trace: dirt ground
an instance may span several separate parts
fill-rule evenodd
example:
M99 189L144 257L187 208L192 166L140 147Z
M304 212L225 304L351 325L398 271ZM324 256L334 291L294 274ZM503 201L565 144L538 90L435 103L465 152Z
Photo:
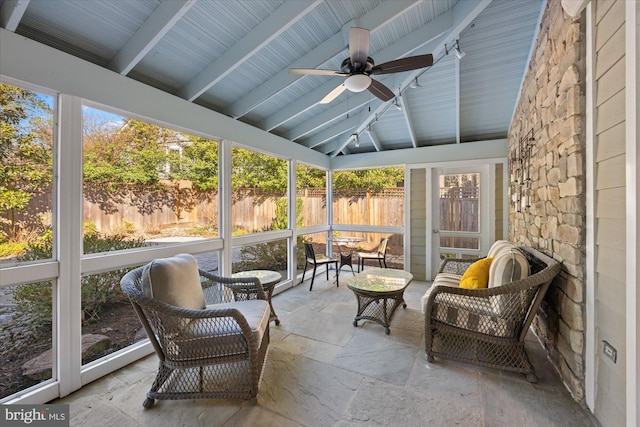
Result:
M4 397L25 389L41 382L22 375L22 367L26 362L51 348L51 338L46 332L37 337L31 337L27 340L15 340L10 349L4 347L0 358L0 398ZM82 361L83 365L134 343L135 335L143 328L129 301L108 306L102 313L101 318L98 322L85 324L82 328L82 334L99 334L107 336L111 339L111 346L104 352ZM3 347L9 343L4 342Z

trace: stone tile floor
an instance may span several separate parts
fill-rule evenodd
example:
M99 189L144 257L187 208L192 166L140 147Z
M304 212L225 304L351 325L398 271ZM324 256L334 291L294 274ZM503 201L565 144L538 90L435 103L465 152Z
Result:
M527 347L539 379L538 384L529 384L522 375L439 360L431 364L427 363L424 353L423 317L419 307L420 297L431 283L414 281L405 291L406 309L399 308L391 325L391 335L386 335L382 326L372 322L360 322L358 328L352 325L356 310L355 296L345 285L350 273L343 272L340 287L324 279L324 273L317 275L313 291L309 292L309 281L274 296L273 305L281 321L279 326L271 323L271 344L256 406L240 400L157 401L153 409L145 410L141 405L154 377L157 366L156 356L152 355L90 384L73 394L55 402L70 404L71 426L152 426L156 427L197 426L407 426L594 426L586 411L573 400L547 359L535 336L528 338Z

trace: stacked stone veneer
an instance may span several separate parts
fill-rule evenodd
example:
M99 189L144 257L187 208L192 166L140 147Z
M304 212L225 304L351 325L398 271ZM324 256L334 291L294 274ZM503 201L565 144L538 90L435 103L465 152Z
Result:
M530 206L519 211L510 201L509 216L509 239L516 244L534 247L562 262L562 271L550 287L533 326L565 383L578 401L584 400L584 351L585 311L584 297L585 277L585 142L585 24L581 18L573 19L564 13L559 0L554 0L547 3L538 36L509 135L509 159L523 137L533 128L534 139L529 170L531 177Z

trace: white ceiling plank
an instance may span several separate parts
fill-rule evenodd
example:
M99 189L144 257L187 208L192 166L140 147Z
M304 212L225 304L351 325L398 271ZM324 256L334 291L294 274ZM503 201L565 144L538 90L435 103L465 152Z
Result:
M170 31L189 9L194 6L197 0L182 0L176 1L164 0L156 9L125 45L119 51L109 63L108 68L123 75L127 75L137 64L162 38L166 33Z
M398 105L400 105L402 114L404 118L411 141L414 148L418 148L416 134L414 127L413 122L410 115L409 106L407 101L404 97L400 96L397 99Z
M232 104L225 112L229 116L236 118L243 116L302 77L304 75L295 75L288 73L288 69L283 69L272 78L253 90L246 96ZM342 36L340 33L333 36L292 64L287 68L316 68L340 54L345 54L346 47ZM361 26L373 31L420 2L414 0L396 0L385 2L360 18L359 21Z
M352 133L360 123L359 120L360 115L354 115L347 119L342 121L322 131L310 138L304 141L303 145L309 148L314 148L333 139L346 132ZM345 147L348 143L348 140L345 145Z
M371 101L372 96L368 97L360 96L352 96L339 103L337 103L330 109L328 109L310 119L305 121L303 124L283 133L283 137L288 139L294 141L322 127L325 127L329 123L348 113L350 114L359 109ZM302 113L303 109L309 109L315 105L308 105L308 100L302 98L290 105L299 107ZM318 88L320 93L326 93L326 86L324 85ZM291 118L296 116L295 110L291 110ZM335 114L339 110L341 114ZM288 106L285 110L289 110Z
M5 0L0 9L0 26L9 31L15 32L29 4L30 0Z
M291 103L286 107L281 109L277 112L266 118L258 125L261 129L269 131L283 124L317 105L323 98L339 84L342 80L337 78L331 80L323 85L316 88L307 94L302 98L297 99L295 102ZM293 139L297 138L300 134L297 136L291 134Z
M259 50L285 31L298 20L320 4L322 0L315 0L311 2L303 2L295 0L289 0L268 17L230 48L215 61L208 66L199 74L177 91L177 96L192 101L239 67Z
M377 135L374 130L370 129L369 129L364 132L364 134L368 135L369 138L377 151L383 151L383 148L381 143Z

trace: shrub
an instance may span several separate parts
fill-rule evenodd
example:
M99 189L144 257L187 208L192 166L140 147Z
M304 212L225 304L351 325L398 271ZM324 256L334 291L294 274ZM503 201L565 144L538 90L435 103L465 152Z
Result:
M7 242L5 243L0 243L0 258L5 258L23 255L27 251L29 247L27 243L11 242Z
M109 304L126 300L125 296L121 292L118 285L120 279L127 270L116 270L89 276L82 276L81 284L82 319L87 322L99 320L101 311ZM29 326L36 327L52 322L52 299L50 282L38 282L19 286L14 294L14 299L17 312L29 320ZM126 240L121 236L106 236L93 231L90 223L85 223L84 227L87 232L83 239L84 253L96 253L140 247L144 245L144 241L140 239ZM19 259L23 261L52 258L52 233L48 231L42 240L30 245L28 252Z

